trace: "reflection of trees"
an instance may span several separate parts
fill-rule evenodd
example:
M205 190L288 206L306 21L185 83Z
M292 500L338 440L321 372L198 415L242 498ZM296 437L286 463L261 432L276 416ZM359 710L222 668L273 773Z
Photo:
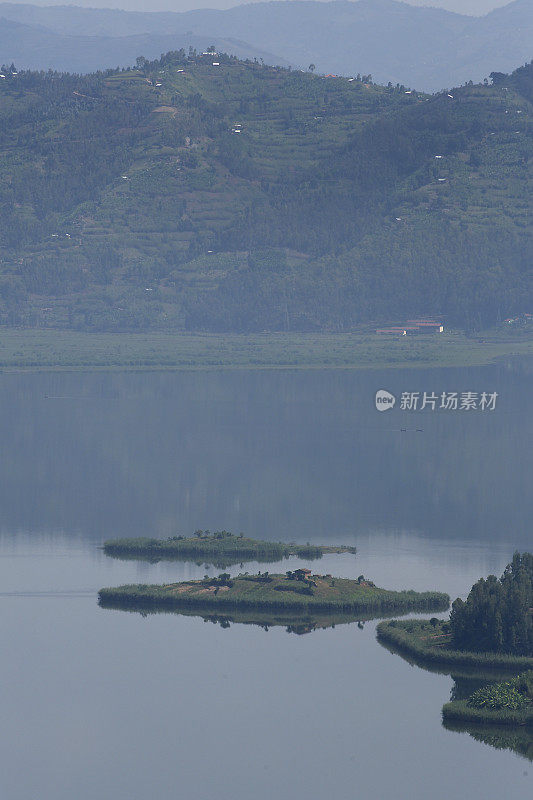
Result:
M190 616L197 617L228 630L233 624L253 625L260 627L266 632L273 628L284 628L286 632L301 635L322 629L334 628L338 625L352 624L356 622L359 629L363 629L365 622L372 619L382 619L381 615L375 616L369 615L362 618L360 614L356 617L352 615L339 613L329 614L327 612L310 615L287 612L261 611L249 611L226 613L213 613L207 609L203 612L199 609L175 609L147 607L142 607L134 609L129 605L115 601L111 602L100 602L101 607L105 609L112 609L141 614L145 618L155 614L172 614L176 616Z
M449 731L467 733L476 740L499 750L510 750L532 762L533 760L533 728L520 726L462 724L446 722L442 724Z

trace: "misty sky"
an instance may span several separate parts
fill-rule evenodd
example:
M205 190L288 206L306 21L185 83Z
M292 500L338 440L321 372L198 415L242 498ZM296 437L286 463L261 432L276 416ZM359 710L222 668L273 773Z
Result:
M140 11L184 11L197 8L216 8L220 9L229 8L242 3L237 0L8 0L13 3L32 3L36 5L74 5L87 7L112 8L117 8ZM482 15L497 7L505 6L509 0L406 0L413 6L434 6L465 14ZM251 0L243 0L248 3Z

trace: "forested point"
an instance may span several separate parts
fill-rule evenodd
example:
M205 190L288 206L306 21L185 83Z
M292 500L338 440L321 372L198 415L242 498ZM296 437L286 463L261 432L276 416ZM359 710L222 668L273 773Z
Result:
M444 668L448 671L472 670L478 674L482 670L486 675L495 672L516 674L521 670L533 670L533 655L518 655L488 651L477 651L470 649L458 649L453 643L450 621L434 617L430 619L394 620L379 623L377 630L378 640L394 652L408 657L421 667L434 667L439 670Z
M413 655L423 663L427 663L494 668L533 669L533 554L516 552L499 579L494 575L479 580L472 588L466 600L456 599L453 603L449 620L431 619L381 623L377 628L378 637L400 651Z
M382 321L432 315L471 331L532 310L530 182L533 67L531 63L508 75L495 72L485 84L457 87L430 96L400 85L376 86L369 75L328 77L236 59L223 54L176 51L150 62L140 56L134 68L80 75L23 71L4 64L0 89L0 325L102 331L345 331Z
M515 553L512 561L507 566L501 578L492 575L485 579L480 579L472 588L465 602L459 598L453 602L450 619L450 626L454 645L457 649L511 654L512 655L533 657L533 553Z

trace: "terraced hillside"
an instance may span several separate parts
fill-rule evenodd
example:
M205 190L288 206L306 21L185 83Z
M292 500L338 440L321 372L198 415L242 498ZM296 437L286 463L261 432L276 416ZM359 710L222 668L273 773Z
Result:
M349 329L366 320L406 313L443 314L471 328L523 309L531 301L530 236L528 193L533 71L531 64L510 76L495 75L493 86L470 86L430 97L399 86L378 87L368 80L318 76L212 54L179 52L150 63L140 58L136 69L82 76L21 72L5 67L0 80L0 323L110 330L162 329L253 330Z

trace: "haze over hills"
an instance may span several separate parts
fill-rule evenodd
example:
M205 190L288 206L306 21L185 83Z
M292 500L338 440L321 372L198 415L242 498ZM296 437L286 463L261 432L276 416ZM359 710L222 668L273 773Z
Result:
M2 62L14 62L21 67L40 70L52 69L64 72L86 73L117 66L134 64L139 53L147 53L153 57L169 50L192 47L202 52L206 45L204 37L188 34L141 33L122 37L83 35L67 35L10 20L0 19L0 50ZM214 36L209 39L209 43L224 51L228 51L243 59L261 58L266 62L288 66L289 62L236 39Z
M530 59L533 36L533 4L528 0L517 0L482 17L461 15L435 8L416 7L394 0L371 0L324 2L303 1L254 3L222 11L208 9L181 13L151 13L59 6L48 7L6 3L0 4L0 46L3 61L13 61L24 68L50 68L86 72L101 68L130 65L139 54L153 59L165 50L191 46L202 49L210 44L241 57L255 57L271 64L289 64L305 70L312 62L319 72L347 75L370 74L380 83L398 82L426 91L435 91L471 80L480 81L494 70L508 72ZM6 20L19 23L20 27L8 26Z
M237 60L221 54L189 56L182 50L153 62L139 61L139 69L79 76L7 71L0 81L0 323L119 330L184 328L206 330L345 330L366 321L407 315L442 314L468 329L490 324L516 312L530 310L533 297L531 261L531 181L533 70L531 63L510 75L494 73L492 85L471 85L430 97L401 87L383 87L366 80L325 77Z

